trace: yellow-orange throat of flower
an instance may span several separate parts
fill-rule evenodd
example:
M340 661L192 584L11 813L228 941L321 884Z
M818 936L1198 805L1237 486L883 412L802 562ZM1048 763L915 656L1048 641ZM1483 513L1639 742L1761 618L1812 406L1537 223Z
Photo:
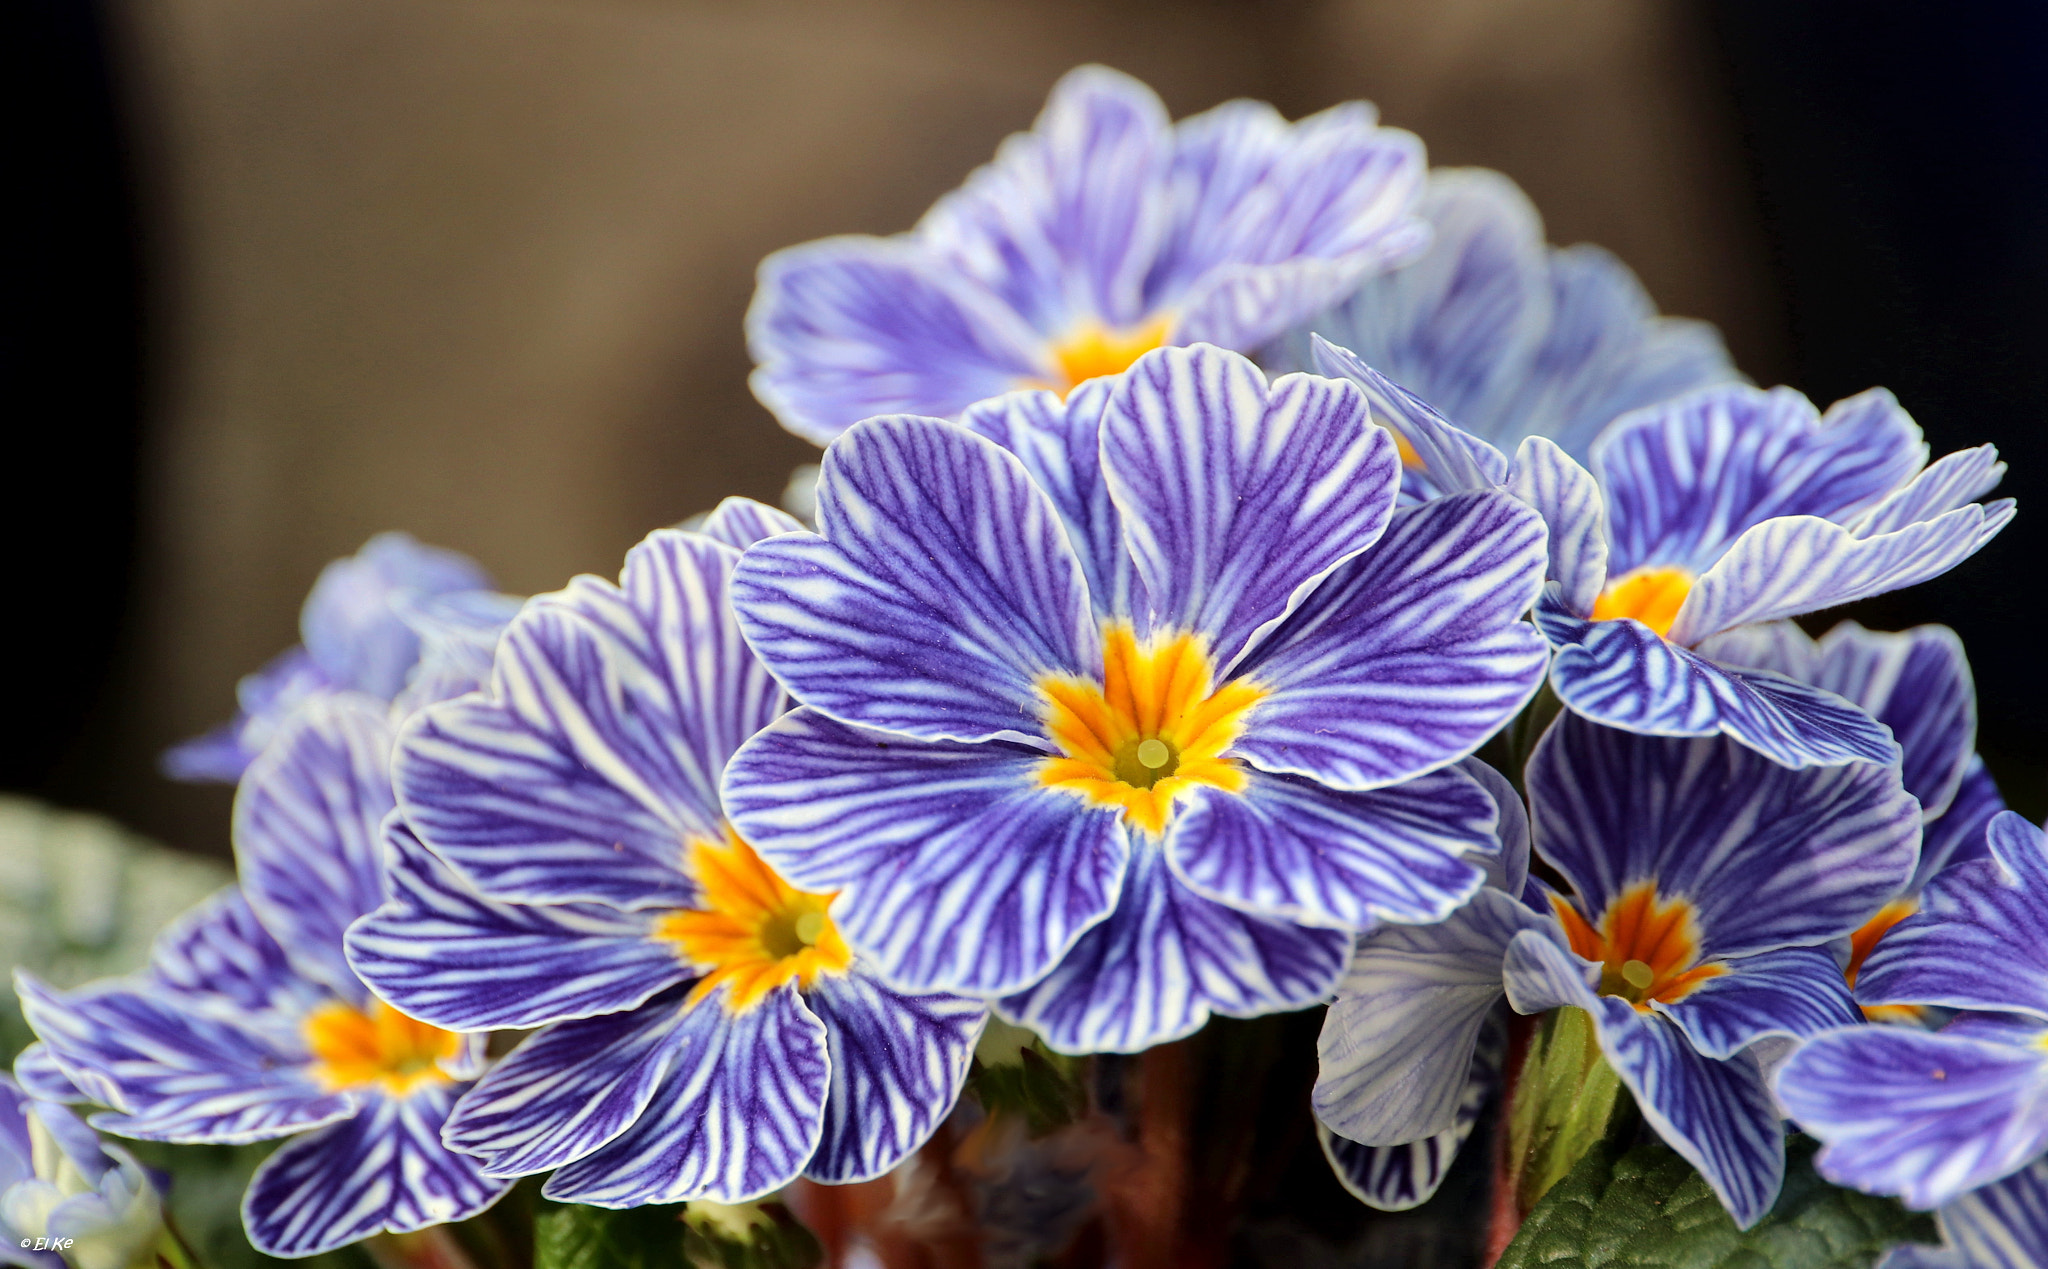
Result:
M1894 926L1916 913L1918 909L1917 897L1891 900L1850 936L1850 957L1844 971L1847 986L1854 989L1862 966L1881 940ZM1913 1004L1860 1007L1866 1018L1875 1022L1916 1023L1925 1015L1925 1007Z
M701 909L677 911L660 919L655 936L673 944L684 959L708 970L690 995L691 1003L704 999L720 986L728 986L724 1007L736 1014L755 1006L774 989L792 980L807 988L822 974L845 972L853 955L828 915L833 896L796 891L767 866L746 842L728 830L726 843L692 842L688 849L689 868L700 888Z
M1172 318L1164 315L1128 328L1114 329L1091 323L1078 327L1050 347L1051 373L1043 379L1031 381L1026 386L1055 390L1063 397L1088 379L1118 374L1128 369L1143 354L1164 345L1172 327Z
M317 1082L330 1091L377 1085L390 1096L403 1096L424 1085L448 1082L451 1078L438 1064L460 1052L462 1036L413 1019L380 1000L372 999L364 1010L342 1001L331 1002L309 1013L302 1024L304 1037L314 1057L312 1072Z
M1061 754L1047 759L1038 774L1042 785L1074 793L1096 804L1121 807L1128 823L1152 834L1162 833L1176 798L1198 783L1238 792L1245 786L1244 772L1224 753L1241 732L1247 712L1267 694L1264 688L1242 679L1215 686L1211 662L1199 638L1184 633L1140 645L1129 626L1114 623L1105 630L1103 684L1050 675L1038 684L1045 699L1044 721Z
M1693 584L1693 574L1679 567L1640 568L1610 582L1595 602L1592 619L1596 621L1633 617L1662 636L1668 634Z
M1654 882L1639 882L1627 888L1610 903L1596 930L1574 906L1554 896L1552 906L1566 930L1573 952L1603 965L1599 993L1626 999L1639 1010L1648 1011L1651 1002L1673 1003L1688 994L1701 983L1726 971L1717 964L1698 964L1700 940L1693 905L1682 897L1660 900Z

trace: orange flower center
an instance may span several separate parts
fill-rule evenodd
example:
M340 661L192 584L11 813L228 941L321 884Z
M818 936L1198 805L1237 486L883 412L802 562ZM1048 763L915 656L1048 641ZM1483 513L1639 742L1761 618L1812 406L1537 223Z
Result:
M690 870L700 886L703 908L670 913L657 924L656 937L674 945L682 958L708 971L690 995L691 1004L705 998L722 985L729 986L724 1006L735 1015L755 1006L773 990L792 979L806 989L822 974L845 972L852 963L852 954L827 913L833 896L796 891L769 868L746 842L728 830L725 845L695 841L688 848Z
M1050 675L1038 684L1045 698L1044 720L1062 755L1046 759L1038 775L1042 785L1075 793L1098 805L1121 807L1128 823L1154 834L1162 832L1177 798L1199 783L1237 792L1245 786L1244 773L1224 753L1241 732L1246 713L1267 694L1264 688L1239 679L1216 688L1208 654L1194 635L1182 634L1140 645L1129 627L1118 623L1105 630L1103 684Z
M314 1057L313 1075L320 1084L331 1091L378 1085L391 1096L403 1096L422 1086L451 1080L438 1063L458 1055L462 1036L410 1018L380 1000L372 999L365 1010L337 1000L315 1010L303 1020L303 1034Z
M1661 636L1668 634L1692 586L1694 576L1683 568L1660 567L1635 570L1610 583L1596 601L1592 617L1595 621L1633 618L1648 626Z
M1684 898L1659 899L1654 881L1630 885L1607 907L1596 930L1574 906L1553 895L1552 906L1566 930L1572 950L1586 959L1603 964L1599 993L1624 999L1647 1013L1651 1002L1671 1003L1683 998L1701 983L1725 972L1721 965L1698 963L1699 938L1693 905Z
M1850 958L1844 970L1847 984L1851 989L1855 987L1861 967L1884 936L1893 927L1917 911L1917 898L1907 897L1890 901L1850 936ZM1917 1023L1925 1013L1923 1006L1909 1004L1862 1007L1862 1012L1870 1021Z
M1164 345L1172 327L1172 317L1160 316L1128 328L1112 329L1092 322L1077 328L1050 348L1053 373L1042 379L1029 381L1025 386L1054 390L1063 397L1085 380L1123 373L1143 354Z

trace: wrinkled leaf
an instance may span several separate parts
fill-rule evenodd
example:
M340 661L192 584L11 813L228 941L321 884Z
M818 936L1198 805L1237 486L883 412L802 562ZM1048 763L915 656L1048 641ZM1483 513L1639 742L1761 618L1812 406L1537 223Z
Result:
M1888 1248L1904 1242L1932 1243L1938 1239L1930 1216L1909 1212L1894 1200L1842 1189L1825 1182L1810 1165L1816 1143L1796 1136L1788 1144L1788 1167L1783 1193L1769 1214L1750 1231L1739 1231L1699 1174L1671 1148L1653 1140L1620 1152L1609 1142L1596 1144L1530 1214L1499 1261L1498 1269L1745 1269L1870 1269Z

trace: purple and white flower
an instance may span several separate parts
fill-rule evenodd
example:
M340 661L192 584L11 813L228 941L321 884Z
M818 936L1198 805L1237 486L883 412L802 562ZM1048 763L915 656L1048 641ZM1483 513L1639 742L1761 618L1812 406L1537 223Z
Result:
M2048 1262L2048 1156L2004 1178L1965 1193L1937 1210L1937 1223L1944 1241L1938 1246L1907 1245L1894 1249L1880 1265L1880 1269L2037 1269Z
M400 700L402 709L474 687L478 659L486 666L497 633L516 609L518 600L491 592L487 575L465 555L421 544L402 532L386 532L373 537L356 555L331 562L317 580L300 613L301 642L240 682L237 717L164 753L163 768L172 779L235 782L298 706L312 698L339 692L359 693L384 701Z
M1976 502L2004 473L1993 446L1958 451L1928 466L1920 429L1885 390L1873 389L1819 412L1797 391L1733 385L1709 388L1617 419L1592 445L1590 472L1544 436L1525 437L1512 460L1341 348L1316 340L1325 371L1357 382L1407 443L1424 495L1503 488L1541 511L1549 531L1548 583L1534 613L1556 651L1549 682L1566 707L1597 722L1650 736L1729 736L1787 766L1897 761L1899 749L1884 727L1839 696L1779 674L1725 664L1712 653L1712 637L1742 626L1788 618L1894 590L1940 575L1978 550L2012 518L2013 501Z
M827 450L819 490L819 533L773 537L749 549L735 578L735 604L751 645L802 705L743 747L726 774L726 802L740 831L795 885L838 892L834 920L892 982L998 998L997 1010L1067 1052L1134 1051L1196 1030L1213 1011L1239 1017L1301 1007L1326 995L1342 967L1352 928L1441 919L1479 886L1497 815L1483 788L1455 767L1527 701L1544 670L1542 639L1519 618L1536 591L1543 551L1539 519L1511 497L1486 491L1396 512L1396 448L1351 385L1300 374L1269 383L1245 357L1203 346L1154 350L1124 375L1070 394L1021 393L977 405L961 424L903 415L861 422Z
M0 1074L0 1263L39 1269L129 1269L154 1247L161 1230L160 1201L149 1176L125 1150L105 1144L64 1106L41 1100Z
M1664 1140L1699 1169L1739 1225L1746 1228L1769 1210L1784 1176L1783 1132L1754 1045L1772 1037L1804 1037L1857 1019L1840 967L1826 946L1860 926L1912 873L1919 837L1919 810L1893 769L1867 764L1794 770L1725 740L1646 737L1563 715L1541 739L1526 773L1535 851L1571 885L1567 896L1505 867L1464 907L1438 926L1379 929L1364 935L1326 1023L1314 1109L1328 1130L1364 1146L1389 1148L1449 1139L1471 1094L1477 1041L1500 998L1525 1015L1569 1005L1590 1013L1603 1055Z
M1264 103L1236 100L1173 125L1151 89L1121 73L1088 65L1059 82L1031 132L1010 137L992 162L935 205L908 235L832 237L779 252L765 260L747 324L755 393L788 429L823 445L859 419L896 412L952 418L973 403L1023 387L1067 391L1091 377L1121 372L1149 348L1205 342L1250 352L1349 294L1363 278L1422 249L1429 231L1411 212L1425 169L1422 144L1406 132L1379 127L1372 106L1352 102L1290 125Z
M748 651L726 601L741 546L798 524L760 504L730 498L695 531L659 530L629 553L618 585L590 576L530 601L503 636L487 689L425 709L405 729L393 766L403 821L391 824L392 897L348 934L354 969L405 1013L457 1031L540 1028L461 1099L444 1136L498 1178L553 1170L545 1195L610 1208L701 1199L732 1203L760 1198L799 1177L845 1183L883 1174L925 1141L955 1103L987 1014L981 1001L890 988L851 953L835 928L831 894L797 892L767 867L727 822L718 783L731 753L788 707L783 691Z
M2048 1154L2048 835L2011 811L1994 817L1987 832L1989 856L1951 865L1929 882L1916 913L1890 929L1864 962L1855 995L1865 1007L1932 1005L1962 1011L1937 1033L1899 1027L1855 1026L1815 1037L1799 1048L1776 1074L1776 1091L1788 1114L1824 1144L1815 1163L1828 1179L1866 1191L1898 1195L1910 1206L1934 1209L2016 1173Z
M341 941L350 922L382 903L387 890L380 830L393 804L389 775L391 732L385 702L358 693L331 693L306 701L250 766L237 795L234 836L241 883L196 909L162 935L146 974L57 993L24 973L17 977L24 1010L44 1045L44 1055L85 1098L112 1108L93 1117L94 1126L121 1136L175 1142L240 1143L290 1137L258 1170L244 1196L243 1217L252 1244L269 1255L310 1256L382 1231L402 1232L468 1217L494 1202L510 1183L480 1173L476 1161L442 1145L441 1130L455 1099L483 1067L482 1037L465 1037L415 1021L373 996L347 966Z
M1434 231L1428 250L1412 262L1369 278L1351 298L1300 327L1262 360L1270 371L1317 369L1310 333L1346 349L1490 445L1509 453L1527 436L1545 436L1581 462L1603 427L1623 414L1708 385L1742 381L1711 324L1661 316L1633 274L1611 254L1595 246L1548 247L1538 211L1511 179L1485 169L1436 169L1430 173L1417 210Z

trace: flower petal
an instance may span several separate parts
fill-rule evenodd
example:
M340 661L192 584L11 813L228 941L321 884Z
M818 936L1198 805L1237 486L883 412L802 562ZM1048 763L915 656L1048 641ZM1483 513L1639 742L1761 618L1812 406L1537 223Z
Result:
M725 1203L753 1202L796 1178L819 1144L829 1077L824 1025L802 1005L794 983L785 983L739 1016L725 1011L725 986L684 1012L675 1033L676 1055L649 1107L623 1134L586 1156L557 1169L542 1191L548 1198L613 1208L704 1199Z
M75 1104L89 1100L73 1083L46 1044L36 1041L27 1046L16 1058L12 1070L13 1078L27 1096L36 1100L65 1104Z
M1964 1194L1941 1209L1938 1219L1948 1246L1940 1250L1915 1248L1925 1259L1903 1265L1887 1264L1886 1269L1986 1269L2033 1269L2048 1262L2048 1156L2003 1179Z
M1340 1184L1357 1199L1381 1211L1401 1211L1416 1207L1434 1195L1490 1099L1498 1090L1506 1046L1506 1030L1497 1012L1483 1030L1479 1045L1470 1063L1452 1128L1428 1138L1395 1146L1369 1146L1343 1138L1319 1120L1316 1125L1318 1141Z
M1236 908L1308 924L1364 929L1383 920L1414 923L1440 920L1474 893L1484 877L1478 859L1495 847L1498 812L1486 792L1462 772L1452 767L1391 788L1346 793L1297 777L1245 770L1246 785L1238 794L1202 787L1176 813L1163 844L1174 873L1198 894Z
M350 922L382 903L385 891L380 840L381 822L394 806L390 775L391 731L381 702L349 692L323 697L304 704L245 773L235 804L233 827L237 869L249 905L298 970L343 998L360 1001L364 992L342 955L342 937Z
M1665 1142L1696 1167L1741 1229L1748 1229L1766 1214L1778 1196L1784 1173L1784 1133L1756 1059L1748 1051L1722 1061L1698 1053L1676 1026L1656 1014L1642 1014L1623 999L1595 995L1577 976L1584 964L1541 931L1519 934L1510 945L1504 968L1510 1001L1522 1012L1533 1012L1543 999L1587 1009L1593 1015L1602 1054L1633 1095L1645 1118Z
M695 890L680 868L683 841L724 839L717 783L732 751L787 704L780 687L746 648L724 599L735 553L701 535L662 529L629 553L620 588L586 576L559 593L531 600L499 645L491 692L432 707L410 723L394 760L394 774L409 827L485 894L511 903L603 902L627 908L680 906Z
M1527 775L1537 852L1570 880L1588 917L1595 920L1633 883L1654 881L1660 899L1684 898L1692 905L1704 958L1749 955L1784 947L1816 945L1849 933L1898 893L1914 868L1919 842L1918 807L1900 786L1897 771L1869 764L1794 770L1723 739L1679 740L1623 733L1565 714L1546 732L1529 761Z
M387 826L392 896L382 907L355 923L346 935L350 965L379 996L411 1016L454 1030L525 1029L555 1021L631 1009L691 973L674 948L652 938L652 917L595 904L511 905L486 898L428 852L400 822Z
M1919 428L1888 393L1878 388L1837 403L1822 417L1805 397L1787 387L1764 391L1739 383L1708 388L1631 414L1617 421L1592 447L1592 467L1607 497L1611 576L1651 564L1705 572L1743 532L1777 517L1806 516L1844 523L1916 475L1927 457Z
M1933 1208L2015 1171L2048 1150L2048 1122L2039 1113L2039 1102L2048 1084L2048 1059L2039 1052L1983 1040L1897 1027L1858 1026L1818 1036L1801 1047L1779 1070L1774 1084L1780 1101L1803 1129L1825 1142L1815 1164L1828 1179L1866 1191L1900 1195L1910 1207Z
M225 998L246 1016L276 1015L293 1020L325 999L325 993L298 973L283 949L257 919L241 889L231 886L216 893L177 919L158 936L153 948L149 969L152 978L178 992Z
M466 1219L494 1203L512 1183L482 1175L476 1161L443 1147L439 1131L454 1095L447 1087L427 1087L405 1098L375 1098L359 1116L290 1141L265 1160L251 1179L243 1201L244 1222L252 1245L269 1256L304 1258L381 1232L402 1233Z
M1673 641L1688 646L1715 632L1741 625L1810 613L1913 585L1945 573L1984 546L2012 517L2011 500L1986 505L1970 504L1892 533L1863 538L1828 520L1809 516L1782 516L1749 528L1693 584L1668 634Z
M1524 439L1516 454L1507 491L1540 513L1547 530L1546 580L1558 582L1561 600L1574 613L1589 614L1605 584L1608 549L1604 532L1605 507L1596 481L1586 469L1546 437L1532 436Z
M1557 650L1551 666L1550 685L1570 711L1610 727L1653 736L1709 737L1723 734L1789 768L1862 762L1888 764L1898 761L1898 749L1887 730L1861 710L1831 693L1770 672L1734 670L1669 642L1633 618L1587 622L1566 612L1554 586L1538 601L1535 619Z
M1986 831L1991 857L1953 865L1929 882L1917 913L1891 928L1864 963L1857 982L1857 1001L1867 1006L1890 1004L1934 1004L1955 1008L2024 1013L2048 1019L2048 834L2009 810L1994 817Z
M750 547L735 577L734 602L751 646L801 702L846 722L931 739L1041 738L1039 681L1048 674L1100 675L1100 644L1084 574L1053 503L1011 453L965 429L933 419L892 417L869 420L848 431L826 454L818 490L819 535L790 534Z
M391 601L403 595L428 596L488 588L491 580L477 564L459 553L422 544L403 532L382 532L371 539L353 556L333 561L324 568L306 600L300 616L301 643L328 683L337 689L359 691L388 702L403 685L418 656L418 638L396 612Z
M1067 1053L1134 1052L1192 1034L1215 1012L1242 1018L1300 1008L1326 996L1342 970L1352 936L1345 931L1310 928L1234 910L1201 897L1172 876L1157 845L1147 842L1135 849L1115 913L1085 934L1041 983L997 1002L997 1015L1038 1032L1054 1050Z
M1221 669L1307 597L1318 581L1380 537L1392 510L1400 469L1392 439L1369 423L1365 398L1351 385L1304 375L1283 377L1270 386L1250 360L1212 347L1158 349L1140 358L1114 389L1101 427L1104 473L1150 601L1154 628L1205 634L1213 661Z
M2000 483L2007 467L1997 459L1997 448L1989 444L1951 453L1934 462L1911 481L1849 524L1858 537L1866 538L1892 532L1929 520L1976 500Z
M2007 808L1981 759L1973 757L1966 768L1955 797L1944 814L1924 826L1921 856L1910 890L1918 894L1929 880L1950 864L1988 855L1987 831L1990 821Z
M1452 424L1434 405L1377 371L1354 352L1311 335L1311 347L1317 370L1328 377L1346 380L1358 387L1370 403L1377 423L1392 430L1416 456L1411 461L1437 494L1448 494L1495 489L1508 481L1509 461L1498 448Z
M1459 763L1459 768L1478 782L1496 805L1499 817L1495 831L1498 850L1480 862L1486 870L1488 884L1515 898L1522 896L1528 875L1531 849L1530 826L1522 795L1504 775L1480 760L1473 758Z
M1502 963L1509 943L1523 930L1540 930L1551 922L1500 891L1487 888L1437 926L1383 926L1362 935L1324 1021L1318 1045L1320 1069L1311 1100L1318 1120L1354 1143L1392 1147L1455 1131L1462 1115L1475 1050L1488 1019L1503 997Z
M360 1104L352 1095L324 1091L309 1076L305 1051L272 1030L247 1027L186 997L167 997L133 985L110 984L59 995L26 974L17 973L17 987L26 1016L65 1074L89 1097L121 1113L96 1117L96 1125L123 1135L153 1140L239 1144L299 1132L355 1115Z
M1125 619L1145 609L1135 564L1125 543L1121 517L1103 479L1100 456L1100 422L1116 379L1105 377L1086 381L1063 399L1047 391L1013 393L971 406L962 417L962 425L1013 453L1056 508L1084 572L1095 613L1103 621Z
M717 1025L718 1011L685 1013L683 1004L688 988L679 986L660 994L634 1010L549 1025L526 1039L461 1097L442 1132L449 1146L482 1159L492 1175L515 1176L549 1170L588 1155L625 1131L643 1115L676 1060L699 1034Z
M821 975L804 994L805 1005L823 1022L831 1069L821 1141L804 1174L828 1185L862 1181L884 1174L919 1148L951 1111L964 1082L989 1011L983 1002L952 995L904 995L857 971L847 975Z
M1115 808L1098 808L1037 783L1043 757L1013 746L924 743L845 727L809 709L798 709L764 731L737 755L728 770L726 796L736 828L791 885L812 892L838 892L831 914L840 931L889 980L911 990L992 994L1017 990L1044 976L1084 932L1114 908L1129 849Z
M1043 374L1038 335L998 297L947 267L920 243L903 240L842 235L781 250L763 260L745 321L748 349L756 365L749 382L754 394L789 431L824 446L857 420L895 412L950 417L969 405Z
M1722 961L1723 974L1701 981L1675 1003L1654 1002L1653 1008L1679 1026L1696 1050L1711 1058L1728 1059L1765 1035L1804 1038L1833 1027L1855 1025L1861 1021L1839 965L1827 949L1800 946Z
M804 531L804 524L783 510L745 497L732 496L724 499L706 516L695 531L742 552L756 542L782 533Z
M1541 587L1545 534L1538 514L1506 494L1485 491L1442 498L1395 514L1383 538L1366 554L1341 566L1241 663L1238 675L1266 689L1231 752L1267 771L1304 775L1337 788L1366 790L1406 780L1464 758L1515 716L1541 684L1548 654L1541 634L1520 619Z

